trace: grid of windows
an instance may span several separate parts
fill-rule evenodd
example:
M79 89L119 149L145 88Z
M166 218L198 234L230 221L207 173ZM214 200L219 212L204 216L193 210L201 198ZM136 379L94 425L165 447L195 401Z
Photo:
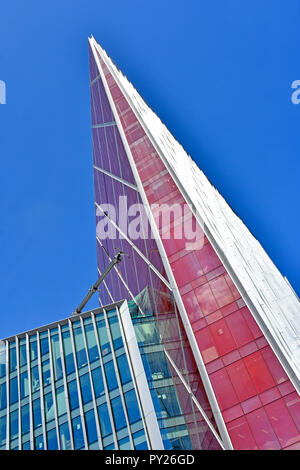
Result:
M74 449L128 449L133 448L144 449L148 448L143 419L131 374L128 359L119 325L116 307L110 311L98 310L62 321L41 331L36 331L0 342L0 449L33 449L37 450Z

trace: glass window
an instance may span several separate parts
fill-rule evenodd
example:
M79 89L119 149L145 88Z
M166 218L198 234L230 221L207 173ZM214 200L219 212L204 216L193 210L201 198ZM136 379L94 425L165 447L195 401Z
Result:
M95 394L96 398L104 394L104 386L103 381L102 372L100 367L96 368L97 369L92 370L92 377L94 389Z
M31 450L30 442L29 440L25 442L22 444L22 450Z
M0 377L4 377L6 374L6 350L5 343L0 341Z
M44 446L43 435L40 435L35 438L35 450L44 450Z
M50 360L48 359L44 361L43 360L42 367L43 383L45 387L50 384L51 384L51 377L50 364Z
M82 428L82 424L80 416L78 416L72 420L72 425L74 441L74 448L76 449L80 449L84 447L85 446L83 432Z
M77 388L76 380L74 380L68 383L69 403L70 401L70 409L72 410L77 408L78 406L79 408L79 400Z
M97 441L98 440L97 435L97 431L94 413L94 410L91 410L85 413L86 426L88 439L89 444L93 444L92 443Z
M58 416L60 416L67 412L66 407L66 406L64 390L64 386L60 386L56 391L57 407Z
M125 399L128 416L131 424L141 419L138 403L135 391L134 389L131 390L125 393Z
M21 344L19 350L20 348L20 367L21 367L27 364L27 357L26 348L26 344Z
M69 428L67 421L66 423L64 423L59 427L60 433L60 439L61 449L64 450L70 450L71 448L71 442Z
M37 399L33 401L33 416L34 428L40 427L42 423L41 412L40 399Z
M159 344L160 342L159 335L156 326L155 322L151 322L144 323L142 322L136 323L134 326L138 343L140 347L141 346L148 344Z
M47 439L48 447L47 445L48 450L58 450L58 444L57 437L56 428L54 428L47 432Z
M17 363L16 350L15 346L13 347L10 346L9 356L10 368L10 372L13 372L17 367Z
M66 370L67 374L72 374L73 371L74 373L75 367L74 358L73 354L72 345L71 339L69 331L64 331L62 335L63 344L64 350L65 362Z
M122 404L121 397L119 396L111 400L111 404L114 418L115 426L115 427L117 431L127 426L126 420Z
M45 355L49 353L49 345L48 336L40 339L41 356Z
M128 436L120 440L119 441L119 449L122 450L130 450L131 448L130 440Z
M133 436L134 446L136 450L148 450L148 447L144 430L142 430L133 434Z
M16 410L10 413L10 439L17 437L18 433L18 410Z
M29 432L30 426L29 406L29 404L26 404L21 407L21 418L22 434L27 434L25 433Z
M28 373L27 371L26 371L20 375L20 391L21 399L25 398L29 393Z
M79 377L81 389L81 394L83 403L85 404L92 400L92 394L89 375L88 373Z
M75 343L76 355L78 366L79 369L87 364L87 358L84 343L81 326L80 328L80 326L74 329L74 339Z
M75 366L72 348L72 345L69 331L65 331L62 335L64 352L65 361L66 373L69 374L73 373L75 370Z
M159 417L171 417L176 416L181 414L181 410L175 390L173 386L169 387L161 387L154 390L156 394L159 402L159 409L156 405L156 411Z
M109 391L110 391L118 387L118 383L117 380L114 366L113 361L107 362L109 363L104 364L105 374Z
M0 419L0 443L1 445L5 444L6 440L6 416L1 416Z
M122 356L117 357L117 360L119 372L121 379L122 384L128 383L128 382L132 380L132 379L126 354L120 355Z
M95 333L94 330L93 324L87 324L89 325L85 325L85 330L87 343L89 358L90 363L100 358L99 357L98 346L97 346Z
M112 433L112 429L108 410L107 405L106 403L102 404L103 405L98 406L98 413L100 424L102 437L104 437Z
M54 412L54 404L53 399L52 392L51 392L47 394L46 393L44 403L45 401L45 416L46 422L50 422L55 417Z
M36 366L32 368L31 373L32 390L32 394L33 393L39 390L40 388L39 371L38 366Z
M17 377L15 377L10 380L10 404L12 404L18 401L18 390Z
M6 387L6 383L2 383L0 386L0 408L1 410L6 408L7 406L7 398Z
M143 353L142 357L146 374L148 380L154 380L171 377L171 373L166 360L165 355L162 351L157 351L159 352L154 352L150 354L144 355Z
M114 348L115 349L117 349L123 346L123 342L120 328L117 315L113 317L109 318L109 323L112 337Z
M37 359L38 355L37 346L37 341L35 340L32 342L30 342L30 355L31 361L35 361L33 360Z
M109 341L105 322L104 320L99 320L101 321L97 321L97 327L102 356L104 356L111 352L111 349Z
M59 342L59 338L58 334L51 336L51 342L53 359L54 369L54 374L55 380L59 380L62 376L62 366L60 352Z

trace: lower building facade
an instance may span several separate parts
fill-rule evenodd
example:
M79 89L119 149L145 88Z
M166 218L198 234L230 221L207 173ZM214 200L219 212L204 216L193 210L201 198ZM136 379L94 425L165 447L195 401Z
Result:
M102 449L106 450L145 449L220 449L224 448L209 410L204 390L197 390L196 367L178 369L173 359L185 349L185 340L180 334L178 319L171 310L157 323L146 294L144 292L146 313L141 314L134 302L123 301L69 318L1 341L0 350L0 450L41 450Z

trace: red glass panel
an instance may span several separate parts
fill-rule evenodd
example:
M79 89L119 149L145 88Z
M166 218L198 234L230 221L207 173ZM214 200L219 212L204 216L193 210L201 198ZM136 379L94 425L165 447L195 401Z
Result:
M234 448L242 450L257 450L258 448L249 427L245 417L241 417L229 423L227 427Z
M266 365L260 352L258 351L244 358L245 363L253 381L257 391L260 393L274 386L274 381Z
M276 436L268 418L263 408L261 408L246 415L249 426L260 450L273 450L280 449L280 444Z
M291 445L300 440L300 436L295 424L290 415L286 407L283 399L280 399L266 406L265 407L267 413L274 428L282 447L285 447Z

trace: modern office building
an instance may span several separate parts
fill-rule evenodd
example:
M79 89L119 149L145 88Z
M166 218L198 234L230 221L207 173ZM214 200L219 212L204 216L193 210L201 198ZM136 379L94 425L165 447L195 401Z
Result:
M143 312L144 292L150 297L158 324L164 313L166 294L172 298L174 315L178 314L188 345L176 366L183 371L191 356L196 364L195 381L204 389L213 418L225 448L244 449L300 449L300 401L299 397L300 361L300 304L298 298L285 277L281 275L261 246L151 109L146 104L135 89L116 67L92 36L89 40L90 54L90 77L98 265L100 273L118 247L129 255L106 279L100 298L103 305L120 299L135 300ZM148 222L139 224L144 236L137 237L137 224L133 218L133 227L124 223L124 213L134 217L135 205L144 210ZM108 236L102 231L105 219ZM147 223L152 228L150 238Z
M83 313L75 313L60 321L3 340L0 344L0 449L192 449L211 450L234 449L300 449L300 347L300 302L287 280L279 272L261 246L205 176L113 63L92 36L89 40L90 79L98 271L101 276L119 249L125 253L120 263L111 270L99 287L100 308Z

